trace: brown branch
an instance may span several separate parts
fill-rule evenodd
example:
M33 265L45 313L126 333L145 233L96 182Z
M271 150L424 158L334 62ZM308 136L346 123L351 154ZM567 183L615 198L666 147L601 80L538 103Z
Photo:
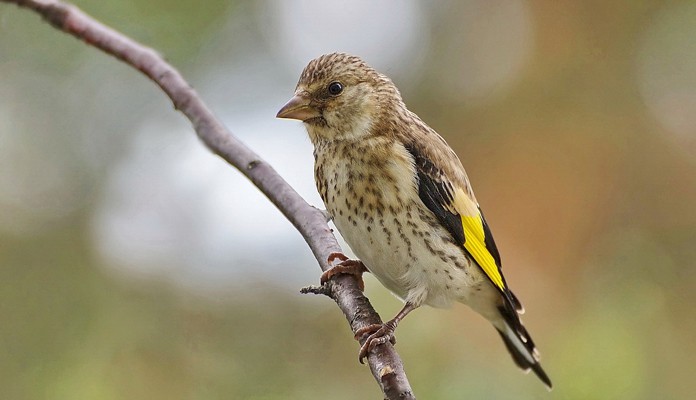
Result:
M98 22L73 5L56 0L0 0L33 10L58 29L68 33L136 68L157 84L173 102L175 108L183 113L192 123L198 135L208 148L239 170L261 190L290 221L303 236L324 271L329 268L327 261L329 254L342 251L327 224L324 213L311 206L267 163L229 132L211 111L176 69L169 64L155 51ZM331 280L325 290L320 291L335 300L354 332L365 326L382 321L367 299L358 288L357 282L353 277L342 275ZM368 357L369 367L387 399L415 399L405 374L401 360L391 344L387 343L376 348Z

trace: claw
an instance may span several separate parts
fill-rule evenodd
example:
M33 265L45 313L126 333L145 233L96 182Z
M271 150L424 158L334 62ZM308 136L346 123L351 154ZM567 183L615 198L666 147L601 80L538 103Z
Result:
M357 341L364 335L369 333L369 335L359 350L359 362L364 365L364 358L366 358L369 352L373 351L375 347L390 342L395 345L396 341L394 334L396 326L391 324L391 321L384 324L375 324L359 329L355 335Z
M331 253L330 253L327 259L328 263L331 265L337 259L341 260L342 262L350 259L342 253L340 252L333 252Z
M364 364L364 358L377 346L387 343L388 341L395 345L396 341L394 334L395 330L399 323L405 316L418 307L410 302L407 302L399 313L394 318L387 322L382 324L374 324L358 329L355 334L356 341L366 334L370 334L362 345L359 352L359 363Z
M325 284L334 276L340 274L347 274L354 275L357 279L360 291L364 291L364 282L362 278L362 274L368 271L362 262L358 260L352 260L341 253L336 252L330 254L327 260L331 266L337 258L341 261L323 273L320 278L321 285Z

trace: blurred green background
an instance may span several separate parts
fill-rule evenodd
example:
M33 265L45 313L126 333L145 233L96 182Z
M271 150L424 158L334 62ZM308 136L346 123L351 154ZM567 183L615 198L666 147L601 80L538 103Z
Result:
M312 203L321 204L313 186L311 147L300 123L274 120L275 113L289 96L306 61L328 51L354 52L394 79L410 108L447 138L464 162L501 250L507 280L528 309L525 319L556 388L549 394L535 378L518 372L491 326L461 305L449 310L420 309L398 328L398 348L418 398L615 399L687 399L696 391L693 375L696 352L696 115L696 5L695 1L559 1L485 0L389 3L385 2L130 0L114 2L80 0L75 3L99 20L158 50L180 69L229 128L267 159ZM349 399L381 397L367 367L357 364L357 347L338 308L328 299L298 294L300 286L318 283L319 269L301 238L246 180L203 148L188 125L155 86L133 70L45 24L34 13L0 3L0 399ZM401 305L371 277L367 277L367 294L383 317L390 318Z

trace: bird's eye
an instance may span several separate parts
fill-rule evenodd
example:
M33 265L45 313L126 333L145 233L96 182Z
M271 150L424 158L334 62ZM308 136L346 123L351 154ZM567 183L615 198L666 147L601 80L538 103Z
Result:
M339 82L334 82L330 83L327 90L328 90L329 94L335 96L339 94L343 91L343 85Z

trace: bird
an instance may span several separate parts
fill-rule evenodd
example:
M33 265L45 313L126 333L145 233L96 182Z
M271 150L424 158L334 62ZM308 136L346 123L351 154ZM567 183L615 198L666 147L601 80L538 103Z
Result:
M533 371L550 391L552 383L540 364L539 352L520 318L525 309L507 284L501 268L501 257L462 164L455 152L438 133L407 108L397 87L388 77L371 67L360 57L339 52L322 55L310 61L301 73L293 97L277 112L277 117L302 121L314 148L314 176L317 189L334 224L358 259L353 260L340 253L330 254L328 262L334 266L321 276L322 285L337 274L354 274L363 288L362 274L369 271L384 286L404 302L404 306L395 317L385 323L367 326L357 330L356 339L367 337L359 352L360 362L377 346L393 340L396 327L406 315L423 305L445 309L455 302L463 303L488 320L498 332L516 364L526 372Z

